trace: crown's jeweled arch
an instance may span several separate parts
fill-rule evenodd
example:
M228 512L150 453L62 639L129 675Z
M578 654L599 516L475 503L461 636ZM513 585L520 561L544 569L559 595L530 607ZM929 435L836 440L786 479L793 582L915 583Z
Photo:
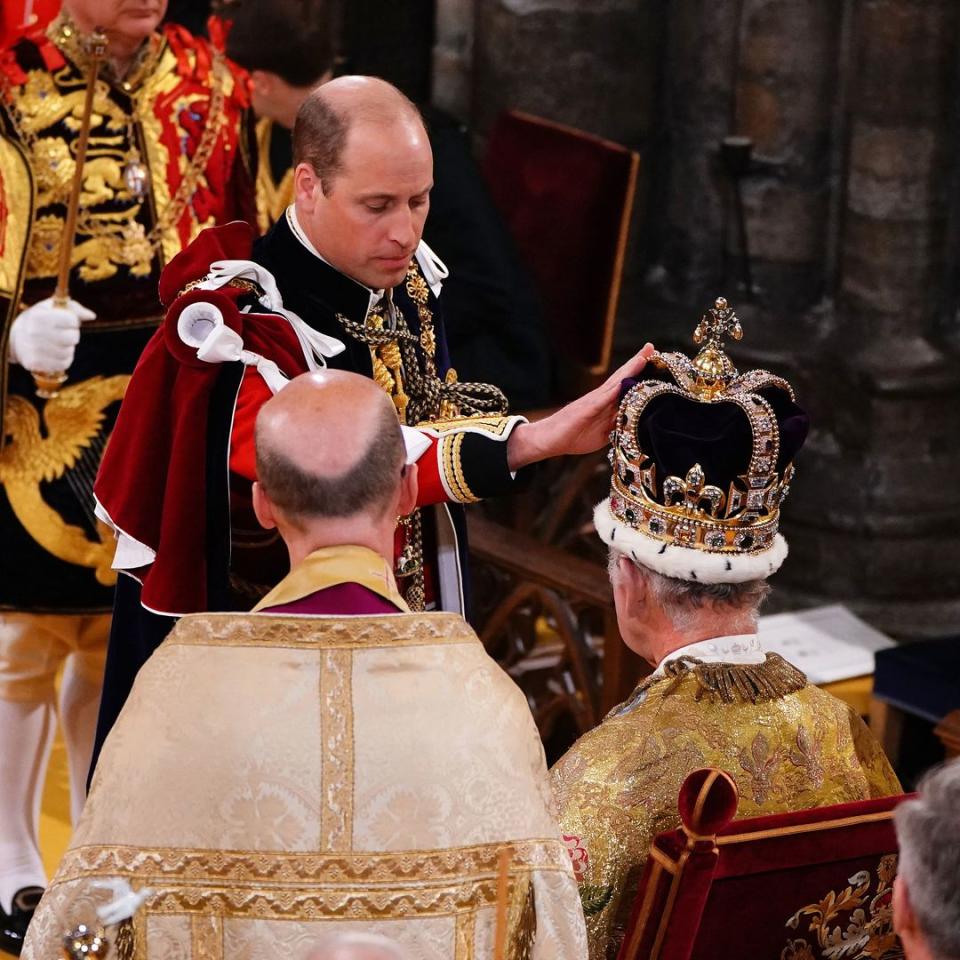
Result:
M779 426L771 402L759 393L774 388L794 402L794 392L786 381L762 369L740 375L723 348L725 338L742 339L743 331L734 311L721 296L697 324L693 340L702 347L693 360L681 353L654 354L650 363L669 372L675 383L648 379L637 384L623 397L609 455L613 471L608 507L613 520L657 541L715 554L755 554L771 548L777 536L780 504L787 494L793 471L792 463L777 471L780 448ZM752 451L743 471L724 489L710 482L700 462L691 463L683 476L666 476L659 487L656 466L649 452L642 449L637 435L640 423L652 400L670 394L698 403L733 403L742 410L750 429Z

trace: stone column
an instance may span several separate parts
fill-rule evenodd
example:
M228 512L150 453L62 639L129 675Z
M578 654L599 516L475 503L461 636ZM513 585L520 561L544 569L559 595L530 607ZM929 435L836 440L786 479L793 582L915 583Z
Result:
M849 149L840 240L840 273L835 330L810 356L804 387L818 424L804 455L789 527L793 555L784 570L783 582L813 598L845 598L879 626L906 637L955 633L960 617L960 448L956 413L960 406L960 363L941 352L935 342L946 277L945 243L951 153L956 150L951 121L957 91L958 6L954 0L858 0L853 34L855 44L848 127Z
M824 296L830 216L830 178L839 82L837 65L844 4L835 0L743 0L673 0L664 11L668 26L659 126L664 131L659 189L651 228L660 232L656 260L664 293L692 307L702 307L722 292L734 303L743 303L740 242L736 226L733 185L720 160L719 145L726 136L747 137L754 142L755 168L741 180L751 267L758 305L794 312L807 309Z
M838 110L842 105L843 85L838 65L845 3L834 0L745 0L742 9L735 108L731 133L752 138L758 171L745 179L743 187L752 270L759 303L792 313L810 308L824 296L828 268L831 186L831 163L840 146L834 134ZM728 254L739 256L735 230L727 229Z
M717 161L717 149L722 138L732 133L738 34L739 0L673 0L662 7L666 28L660 94L657 106L659 135L653 160L658 166L658 181L651 194L650 229L656 232L653 276L662 295L689 308L712 304L724 274L725 182ZM689 330L676 328L679 311L668 309L655 334L674 343L689 343ZM733 289L726 293L732 304L737 302Z

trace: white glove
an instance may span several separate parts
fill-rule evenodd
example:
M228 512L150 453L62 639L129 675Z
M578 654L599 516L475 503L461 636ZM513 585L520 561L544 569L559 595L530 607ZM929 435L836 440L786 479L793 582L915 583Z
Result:
M10 330L8 355L10 362L18 363L30 371L52 372L68 370L73 361L76 346L80 338L80 322L95 319L95 314L71 298L65 307L54 306L52 298L48 298L21 312L15 319Z

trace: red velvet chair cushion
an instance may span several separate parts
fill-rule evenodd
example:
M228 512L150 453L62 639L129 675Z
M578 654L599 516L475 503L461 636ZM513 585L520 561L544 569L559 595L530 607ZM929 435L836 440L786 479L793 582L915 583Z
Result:
M614 143L519 112L501 114L491 133L482 169L491 194L535 280L544 303L547 324L557 350L578 365L589 367L609 364L608 307L619 286L620 260L638 162L636 153Z

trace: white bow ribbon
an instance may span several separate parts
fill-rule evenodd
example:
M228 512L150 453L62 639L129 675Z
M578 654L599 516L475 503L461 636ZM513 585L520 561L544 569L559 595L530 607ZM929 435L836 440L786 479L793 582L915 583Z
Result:
M235 279L244 279L257 284L264 293L257 299L268 310L284 317L290 324L298 339L309 370L315 370L326 365L325 358L335 356L345 351L345 345L338 339L325 335L314 329L294 312L285 308L275 279L272 274L261 265L249 260L222 260L213 262L207 275L196 289L217 290Z
M275 362L243 347L243 340L237 332L225 324L221 311L214 304L198 301L188 305L181 312L177 322L178 335L187 346L196 349L198 359L208 363L234 362L239 361L248 366L255 366L272 393L276 393L289 382Z
M427 243L421 240L415 254L417 260L425 278L435 297L439 297L442 287L442 283L449 275L449 270Z

